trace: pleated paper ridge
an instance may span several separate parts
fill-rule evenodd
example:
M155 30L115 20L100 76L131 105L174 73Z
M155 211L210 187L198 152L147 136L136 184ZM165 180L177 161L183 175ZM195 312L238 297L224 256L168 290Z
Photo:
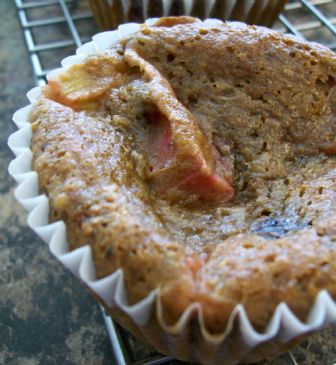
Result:
M237 305L231 315L226 329L222 334L214 335L209 333L205 327L200 304L194 303L188 307L174 325L170 326L164 322L158 289L154 290L145 298L134 305L128 305L122 270L119 269L107 277L96 280L94 263L92 258L90 245L84 246L69 252L66 231L66 224L62 221L48 223L49 204L47 196L39 194L37 173L31 170L32 153L30 149L30 144L32 133L29 115L32 106L29 105L15 112L12 119L19 129L9 137L8 144L16 157L10 164L8 168L9 174L14 178L18 185L15 191L15 196L18 201L28 212L28 225L47 243L52 254L69 270L97 295L107 308L119 310L131 319L140 329L146 338L151 335L146 334L146 327L154 307L161 331L160 350L166 353L178 356L182 353L190 352L189 356L181 354L186 359L200 360L206 364L221 364L231 365L242 359L246 362L250 360L249 354L257 347L270 341L276 341L284 344L302 335L316 331L336 321L336 304L326 290L322 290L317 296L315 302L305 323L299 320L284 302L278 305L264 333L257 332L253 327L242 305ZM47 77L48 79L73 64L82 62L87 56L106 49L115 42L126 37L140 29L140 24L130 23L119 26L117 30L99 33L94 36L92 41L79 47L75 55L62 59L62 68L52 71ZM194 337L195 343L187 343L190 349L179 350L175 337L187 331L191 317L198 316L198 328L201 338ZM31 104L40 96L40 87L35 87L26 94ZM231 355L228 345L236 343L240 346L239 355ZM208 345L216 350L211 350L211 355L204 355L201 348ZM205 23L218 24L223 22L216 19L207 19ZM145 22L150 25L154 23L156 19L149 19ZM231 337L235 325L235 339Z

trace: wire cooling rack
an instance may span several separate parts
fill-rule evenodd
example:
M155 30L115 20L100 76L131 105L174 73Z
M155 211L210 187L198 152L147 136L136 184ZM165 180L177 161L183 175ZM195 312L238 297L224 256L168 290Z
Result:
M36 85L45 85L45 76L51 70L58 67L61 59L74 53L75 49L83 43L87 42L97 30L88 5L88 0L14 0L17 8L19 17L34 73ZM336 51L336 0L291 0L286 6L275 25L276 29L293 34L311 41L317 41ZM116 365L142 365L179 364L183 363L161 355L151 348L139 343L115 323L101 306L102 313L111 342L114 358L110 363ZM302 346L275 359L259 363L259 365L336 365L336 338L334 328L324 331L317 337L305 342ZM325 346L328 342L331 346Z

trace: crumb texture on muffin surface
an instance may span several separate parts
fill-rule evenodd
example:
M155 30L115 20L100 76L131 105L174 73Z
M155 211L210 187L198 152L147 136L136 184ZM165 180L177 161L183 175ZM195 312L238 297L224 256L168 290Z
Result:
M285 301L298 317L304 320L318 292L325 288L336 298L336 161L335 157L336 145L336 56L324 47L297 40L263 28L234 23L212 25L188 18L179 24L177 19L162 20L160 26L143 27L132 36L72 67L49 83L31 115L33 130L33 168L38 172L40 187L50 198L50 219L66 221L69 242L72 249L88 243L91 247L98 277L104 277L119 268L123 269L130 303L135 303L155 288L160 287L167 322L174 323L190 303L201 302L207 328L214 333L223 332L234 305L243 304L252 323L258 329L264 328L278 303Z

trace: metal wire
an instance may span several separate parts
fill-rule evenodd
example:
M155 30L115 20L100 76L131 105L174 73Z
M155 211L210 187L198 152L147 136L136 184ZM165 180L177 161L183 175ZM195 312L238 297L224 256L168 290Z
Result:
M325 16L323 14L319 9L310 2L306 0L300 0L303 5L322 23L320 24L324 24L335 36L336 34L336 29L330 20Z
M90 22L92 27L93 20L91 13L87 10L77 14L72 14L68 4L76 5L79 0L42 0L36 1L18 0L14 0L18 11L18 16L22 28L34 73L36 85L40 85L45 84L45 77L51 67L47 65L43 65L42 58L43 53L52 51L55 52L55 57L59 59L58 52L66 47L72 47L72 51L68 54L73 54L76 47L89 40L80 36L76 24L79 21L83 21ZM279 17L279 21L276 28L281 31L288 32L302 38L305 37L306 32L319 31L329 31L334 37L332 43L330 43L330 37L324 38L320 36L315 40L328 46L332 49L336 50L336 5L335 8L335 14L328 14L328 16L321 11L320 7L332 4L333 0L298 0L288 2L284 11ZM114 357L113 365L159 365L171 363L172 359L158 354L153 357L136 361L130 349L131 347L124 332L111 318L105 311L103 307L100 307L109 336ZM39 44L35 41L33 32L38 30L45 26L51 26L57 24L63 24L69 31L70 37L66 39ZM57 16L51 17L47 15L39 19L29 20L28 15L29 11L50 7L51 6L57 6L61 11L62 16ZM313 20L296 22L294 24L292 13L300 10L308 12L313 18ZM286 365L300 365L299 361L291 351L284 355ZM323 365L336 365L336 361L328 364L320 364Z
M287 18L282 14L280 14L279 19L284 26L286 27L287 31L288 31L292 34L300 38L304 38L303 37L299 30L290 22L288 18Z
M293 352L289 352L290 359L293 365L298 365L298 364L293 354L291 353Z
M74 24L73 20L70 15L69 11L66 5L64 0L59 0L59 2L65 17L67 23L72 35L72 37L77 47L81 46L82 43L76 28Z
M45 84L45 76L51 70L47 67L42 65L42 61L41 61L43 52L54 51L57 58L57 51L63 48L69 47L73 47L73 51L84 42L89 40L79 36L75 23L81 20L85 20L93 22L92 16L88 11L74 16L71 16L68 6L69 3L74 3L74 1L64 0L44 0L32 2L24 2L24 0L14 0L18 11L19 20L22 27L26 43L30 56L35 78L35 84L40 85ZM38 44L34 41L33 31L39 31L39 28L64 23L64 27L68 29L71 36L70 38L58 41L51 41L46 43ZM43 18L35 20L28 20L28 15L29 11L37 10L43 8L47 8L51 6L58 6L63 14L62 16L49 17L46 10Z

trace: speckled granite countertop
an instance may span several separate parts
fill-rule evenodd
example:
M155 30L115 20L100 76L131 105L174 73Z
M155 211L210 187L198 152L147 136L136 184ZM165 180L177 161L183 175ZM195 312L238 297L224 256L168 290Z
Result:
M24 94L34 85L31 67L18 20L13 0L0 0L0 86L0 219L0 365L110 365L114 363L109 340L98 305L73 277L58 264L49 253L46 246L26 225L26 214L13 198L14 183L7 173L7 166L13 156L7 146L7 137L16 129L11 120L12 112L28 103ZM292 352L300 365L328 365L336 360L336 327L332 327L308 339ZM130 343L137 360L150 350L132 339ZM264 361L261 365L290 365L289 357L283 356L271 361Z

